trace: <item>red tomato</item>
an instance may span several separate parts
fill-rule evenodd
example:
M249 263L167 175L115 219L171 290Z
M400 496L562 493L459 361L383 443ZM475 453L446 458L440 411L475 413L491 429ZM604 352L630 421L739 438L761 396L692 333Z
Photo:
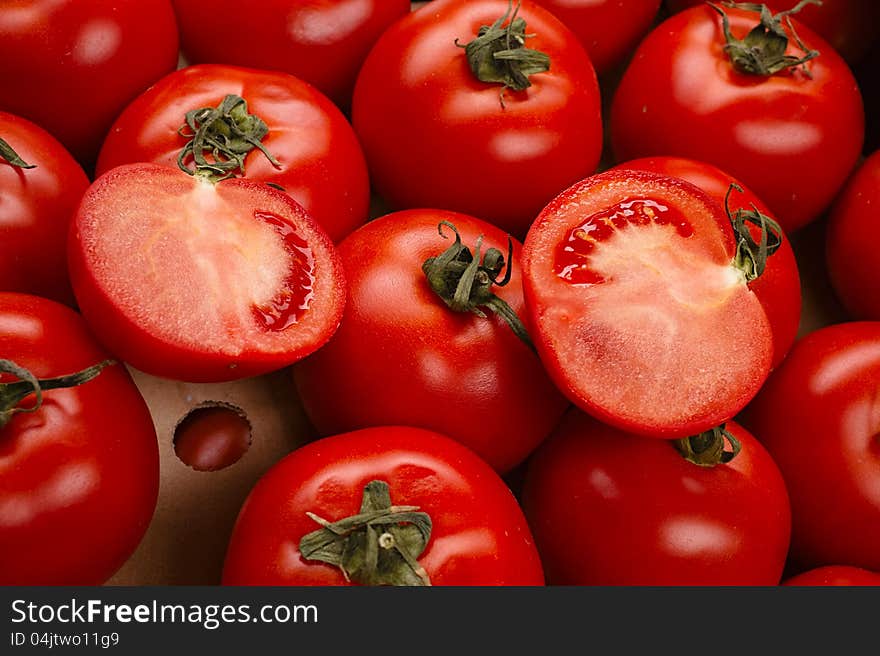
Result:
M574 35L544 9L524 0L517 16L526 23L517 27L534 37L523 38L526 48L548 54L551 70L529 76L525 90L504 89L502 84L482 82L472 73L464 45L474 40L482 26L491 26L504 17L508 20L491 32L503 40L511 27L508 0L436 0L388 28L369 55L360 73L354 93L352 116L355 129L362 141L377 192L395 208L440 207L485 218L521 238L542 206L562 189L596 170L602 145L602 126L598 86L590 61ZM502 46L489 44L484 52ZM522 56L523 48L511 49Z
M162 76L176 68L178 60L178 38L175 18L170 0L4 0L0 19L0 108L32 120L55 136L87 167L92 166L103 138L115 118L128 102Z
M82 168L55 138L41 128L26 120L0 111L0 136L25 164L34 168L11 164L0 155L0 284L3 290L29 293L50 298L72 305L74 301L68 278L66 259L66 245L70 219L89 182Z
M825 0L819 3L806 5L795 15L797 20L806 25L827 41L850 63L854 63L862 59L871 45L880 35L880 4L875 0ZM705 4L705 0L666 0L666 4L672 12L679 12L686 8ZM764 0L764 4L774 11L782 11L789 10L797 4L796 0Z
M655 155L674 155L700 160L717 166L742 180L769 206L784 229L789 233L817 218L832 201L858 159L864 135L864 118L859 88L847 64L820 38L802 25L796 29L804 43L822 53L806 64L809 74L797 66L766 76L738 72L726 52L721 16L708 5L678 13L653 30L640 45L615 94L611 114L611 139L618 160ZM760 22L757 13L724 7L734 36L741 38ZM787 52L794 57L804 54L792 42Z
M876 211L880 204L880 150L862 163L835 201L827 228L826 253L828 272L835 292L851 315L859 319L880 320L880 268L873 245L880 239L880 227L877 223Z
M631 435L598 422L579 411L572 411L530 460L521 500L544 564L548 585L777 585L781 579L789 544L791 517L784 481L770 456L752 436L733 421L725 426L740 443L743 449L728 462L705 467L686 460L671 442Z
M223 574L224 585L336 586L348 583L457 585L464 586L543 585L543 572L528 526L514 497L502 480L472 452L444 435L411 427L376 427L321 439L294 451L269 470L251 491L238 517L228 547ZM306 513L333 523L359 513L367 485L374 481L386 484L391 505L413 507L422 515L417 522L390 516L387 523L375 524L374 538L380 550L378 578L347 567L349 582L339 566L306 557L300 540L323 526ZM392 540L413 558L413 567L389 547ZM348 543L370 539L360 524ZM370 510L387 509L387 496L383 504L373 503ZM429 518L427 542L425 538L424 514ZM424 570L424 577L415 573L419 566Z
M422 268L428 258L438 256L452 244L453 231L444 226L445 240L438 233L438 224L444 220L456 225L465 246L472 250L479 236L484 235L483 249L498 248L507 260L507 238L503 232L478 218L439 210L412 210L392 214L366 224L338 246L349 285L348 303L339 329L327 345L293 368L300 400L319 433L327 435L375 425L416 425L449 435L475 451L502 473L523 460L548 434L568 405L543 370L539 360L500 317L486 318L451 310L431 287ZM522 285L519 268L520 244L515 242L510 282L493 290L520 316L523 311Z
M277 161L277 165L256 148L245 157L245 176L250 179L279 185L309 211L336 242L368 219L370 188L364 156L353 130L339 110L314 88L287 74L216 65L201 65L184 68L168 75L132 102L117 120L102 147L97 167L98 175L124 163L151 162L177 167L179 155L191 137L179 133L189 111L218 106L229 93L246 100L248 112L265 122L269 131L261 141L267 152Z
M643 171L621 170L602 173L578 183L552 201L536 220L528 234L523 251L523 286L535 344L552 380L578 406L602 420L629 431L658 437L677 438L703 432L733 417L755 395L771 369L774 339L763 302L748 283L760 267L757 252L751 259L738 257L732 222L719 203L689 182Z
M756 437L767 447L782 471L791 497L793 525L791 560L800 569L826 565L850 565L880 571L880 451L877 438L880 427L877 398L880 375L880 322L852 322L829 326L813 332L798 341L779 369L775 370L742 419Z
M89 381L68 389L44 389L42 405L34 413L18 412L0 430L0 585L99 585L111 577L137 547L152 517L158 494L159 465L156 435L149 410L123 364L109 364ZM0 292L0 357L13 362L42 379L74 374L105 361L109 355L97 345L80 316L65 306L39 297ZM0 377L1 396L6 400L10 387L21 380L4 372ZM36 399L33 394L15 404L19 408L35 407ZM6 406L0 408L0 426L5 419Z
M237 65L270 70L283 70L315 86L341 106L349 105L357 74L371 47L389 25L410 11L410 0L261 0L257 8L242 12L239 0L212 0L209 12L200 0L172 0L180 27L182 48L189 61Z
M330 336L341 318L346 293L339 259L329 238L302 208L286 194L251 180L231 179L216 184L158 164L134 164L117 167L95 181L85 195L73 222L69 254L71 280L81 310L97 335L110 351L146 373L181 380L209 382L242 378L281 368L320 347Z
M625 60L633 51L641 38L649 31L660 6L660 0L535 0L556 16L575 33L588 53L597 73L602 74Z
M778 366L794 342L799 328L802 301L799 272L790 241L783 236L781 245L774 255L768 259L764 273L748 285L761 302L770 323L774 344L772 367ZM614 169L631 169L648 171L682 179L695 185L724 205L731 183L738 185L743 192L735 191L730 195L730 209L734 212L740 208L748 210L754 207L767 216L771 213L764 203L737 179L714 166L693 160L673 157L655 157L628 161L618 165ZM754 239L760 239L760 229L754 225L749 225Z
M830 565L813 569L791 577L784 581L783 585L790 586L880 586L880 574L856 567Z

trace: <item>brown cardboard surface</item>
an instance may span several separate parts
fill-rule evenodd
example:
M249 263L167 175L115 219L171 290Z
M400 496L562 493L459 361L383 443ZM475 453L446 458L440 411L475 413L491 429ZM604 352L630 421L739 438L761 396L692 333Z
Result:
M151 524L140 546L128 561L108 583L112 585L174 585L178 584L209 585L219 583L226 545L239 509L252 486L271 465L306 440L310 429L299 405L288 370L264 376L220 384L191 384L157 378L132 369L133 376L151 410L158 435L160 455L160 487L157 507ZM213 472L198 472L182 463L175 454L172 441L175 425L190 409L206 401L219 401L233 404L245 412L252 425L252 443L246 454L236 463L225 469Z

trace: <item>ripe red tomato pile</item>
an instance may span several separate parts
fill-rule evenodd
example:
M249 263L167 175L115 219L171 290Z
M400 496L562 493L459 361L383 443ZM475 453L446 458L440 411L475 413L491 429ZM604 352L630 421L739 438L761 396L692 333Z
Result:
M871 111L880 97L880 8L864 0L779 0L757 3L617 0L271 0L241 15L236 3L181 0L10 0L0 13L0 584L104 584L141 543L156 509L163 439L200 472L233 467L260 432L239 410L219 404L162 435L127 367L173 384L241 381L286 371L313 433L254 480L227 541L219 585L750 585L879 585L880 565L880 261L872 246L880 233L880 155ZM216 424L229 434L215 444L208 435Z

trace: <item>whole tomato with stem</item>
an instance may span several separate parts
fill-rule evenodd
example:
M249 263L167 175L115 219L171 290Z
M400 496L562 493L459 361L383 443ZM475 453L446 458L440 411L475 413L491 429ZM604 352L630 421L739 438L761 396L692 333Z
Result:
M522 504L536 541L549 585L778 585L782 576L789 544L791 521L788 497L780 471L761 444L736 422L674 442L629 434L599 422L577 410L571 410L551 436L530 459L522 493Z
M801 569L827 565L850 565L878 571L880 567L880 454L877 435L880 431L880 415L877 404L880 375L880 322L846 322L821 328L800 339L742 416L742 420L769 451L779 466L791 497L793 525L791 556L792 566Z
M150 162L192 170L215 158L215 143L227 144L221 158L233 168L221 171L282 187L316 219L336 242L368 219L370 196L369 180L363 153L353 130L341 112L315 88L286 73L222 65L205 64L191 66L172 72L140 95L118 116L101 149L96 171L100 175L117 166L130 163ZM229 138L230 134L241 140L241 146Z
M156 434L148 408L123 364L109 360L110 355L97 344L81 317L68 307L43 298L0 291L0 453L0 585L100 585L110 578L138 546L152 517L158 495L159 461Z
M43 296L71 305L75 303L67 271L66 247L70 221L78 203L90 182L82 168L62 144L43 129L29 121L8 113L0 112L0 289Z
M391 26L376 43L359 74L353 98L352 122L365 150L375 191L394 209L436 207L478 216L521 238L543 205L562 189L596 170L602 147L602 122L598 84L590 60L572 32L543 8L527 0L435 0Z
M514 495L497 474L471 451L444 435L413 427L374 427L324 438L299 448L274 465L253 487L238 516L227 550L222 580L225 585L285 585L304 586L377 585L539 586L544 584L542 566L528 526Z
M880 5L874 0L808 0L798 12L797 20L810 28L824 39L851 64L859 62L866 54L871 46L880 36ZM705 0L666 0L665 5L674 13L687 8L705 4ZM764 4L774 11L782 11L790 9L798 4L797 0L764 0Z
M522 461L547 436L568 405L548 377L531 348L526 326L518 318L523 312L520 245L494 226L476 217L440 210L407 210L375 219L350 235L338 247L348 283L347 305L339 328L327 344L292 368L300 401L319 434L326 435L377 425L414 425L444 433L473 449L499 472L506 472Z
M209 12L203 3L196 0L172 0L180 29L181 47L189 62L227 64L267 70L282 70L310 83L342 107L348 107L358 71L372 46L387 27L410 12L410 0L262 0L246 12L240 11L241 3L236 0L212 0Z
M0 108L33 121L61 141L90 173L102 141L114 119L132 99L164 75L174 70L178 63L178 31L170 0L5 0L0 17Z
M826 232L826 258L828 274L835 293L851 316L857 319L880 320L880 267L873 246L880 237L880 226L877 221L876 210L880 205L880 151L876 151L861 163L833 204Z
M635 433L672 439L700 433L733 418L759 390L770 370L777 342L762 295L768 290L754 287L782 246L782 233L775 221L755 208L745 209L735 205L736 188L730 187L724 205L688 181L646 171L624 169L607 171L579 182L555 198L535 220L524 243L522 260L525 301L534 344L551 379L575 405L603 421Z
M599 76L608 72L629 56L639 41L649 30L659 10L661 0L536 0L537 3L545 7L575 33L586 50Z
M764 201L788 234L817 218L830 205L859 158L864 137L864 114L860 90L847 64L827 43L784 11L774 14L749 10L749 2L733 6L707 5L690 9L668 18L641 42L615 93L610 114L612 148L618 161L656 155L685 157L711 163L741 180Z
M802 304L800 275L790 241L780 230L781 242L777 250L767 261L765 271L750 283L750 288L759 297L770 324L774 343L772 367L778 366L794 342L799 328ZM616 165L614 169L644 170L685 180L700 188L723 205L729 203L734 212L740 209L744 211L754 210L771 217L771 212L763 202L741 182L715 166L694 160L675 157L653 157L627 161ZM755 224L748 224L754 240L760 240L760 227ZM731 184L736 186L735 193L731 193Z

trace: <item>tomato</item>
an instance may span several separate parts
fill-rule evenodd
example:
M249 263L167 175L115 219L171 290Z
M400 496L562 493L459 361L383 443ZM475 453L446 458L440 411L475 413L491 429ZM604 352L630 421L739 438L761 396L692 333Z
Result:
M410 12L410 0L262 0L257 7L241 12L238 0L212 0L210 11L205 11L205 5L197 0L172 0L180 27L182 49L190 62L240 65L260 69L285 71L313 85L341 106L349 105L357 73L373 44L390 24Z
M660 0L535 0L556 16L575 33L588 53L598 74L605 73L626 59L635 48L641 38L649 31L660 6Z
M412 427L375 427L321 439L295 450L270 469L253 487L236 521L228 547L222 579L225 585L268 585L331 586L353 583L365 584L498 586L505 585L544 585L542 567L527 524L512 493L488 465L460 444L438 433ZM362 523L351 522L348 535L335 540L319 520L336 523L366 510L382 513L369 532ZM314 546L330 542L353 552L342 563L320 560ZM377 565L373 571L363 561L370 544L380 552ZM395 514L388 506L405 506Z
M779 249L768 259L764 273L750 283L750 287L756 294L761 302L770 324L774 343L772 366L776 367L783 359L796 338L799 327L802 303L799 272L790 241L783 236ZM753 193L734 177L711 165L693 160L673 157L655 157L628 161L618 165L615 169L632 169L649 171L685 180L699 187L724 206L731 184L737 184L742 190L731 194L729 198L731 210L756 208L765 215L772 215L768 207ZM753 239L760 240L760 228L750 224Z
M493 290L518 316L523 314L522 284L519 267L520 243L513 243L513 263L508 261L507 237L501 230L477 218L440 210L408 210L378 218L356 231L338 246L350 290L341 326L327 345L293 367L298 396L318 433L325 435L371 426L400 424L418 426L444 433L473 449L499 471L505 472L520 462L548 435L568 404L545 374L539 360L500 317L482 318L471 312L454 312L432 288L423 269L423 262L446 251L456 237L451 227L439 225L445 220L454 226L471 255L479 237L483 235L482 253L489 258L488 248L498 249L510 267L510 282Z
M594 175L563 192L543 210L528 233L523 250L523 287L535 344L550 377L572 402L595 417L626 430L656 437L677 438L699 433L732 418L755 395L768 374L773 356L773 331L758 292L749 286L766 261L753 241L751 249L736 246L750 234L743 224L734 236L733 222L718 202L687 181L642 171L620 170ZM768 225L768 240L779 242Z
M127 103L158 79L176 68L178 60L178 38L175 17L169 0L5 0L0 14L0 106L4 110L32 120L55 136L90 170L102 140L114 119Z
M0 558L0 585L98 585L109 579L137 547L152 517L158 494L159 466L156 434L148 408L123 364L113 363L97 367L109 357L90 334L83 319L72 310L53 301L23 294L2 292L0 296L0 359L11 361L42 380L70 375L95 367L90 380L83 377L80 385L60 390L44 382L41 405L21 375L13 375L5 362L0 375ZM15 386L23 386L27 396L13 394ZM17 407L19 411L9 416L10 407Z
M741 445L741 450L728 461L707 466L688 461L671 442L632 435L601 423L576 410L571 412L530 460L522 494L522 503L544 564L548 585L778 585L783 572L790 536L791 516L783 479L770 456L752 436L735 422L726 423L726 429Z
M200 383L243 378L285 367L324 344L340 321L345 297L344 279L338 256L328 237L303 209L286 194L259 182L233 178L217 183L157 164L133 164L116 167L96 180L87 191L75 216L70 237L69 259L72 284L81 310L96 334L109 350L140 370L158 376Z
M880 203L880 150L865 160L856 171L834 203L827 229L826 257L829 276L836 294L851 315L859 319L880 320L880 270L873 245L880 236L875 213Z
M361 69L355 88L352 111L353 125L364 147L374 186L379 195L395 209L437 207L479 216L521 238L543 205L562 189L596 170L602 145L602 124L598 86L591 62L573 34L545 10L525 0L518 10L515 33L511 6L507 0L435 0L391 26L378 41ZM491 59L483 64L483 79L506 79L507 85L479 81L471 70L465 45L474 41L480 28L500 23L484 36L484 40L497 36L499 41L471 47L473 58L501 49L510 32L513 43L524 29L528 36L519 36L525 47L511 47L511 56L536 60L535 68L547 63L537 51L549 57L550 70L525 76L522 63Z
M858 159L864 136L864 117L860 92L848 65L819 37L801 25L796 31L805 44L821 53L802 66L793 66L768 75L745 73L734 67L726 51L722 17L709 5L678 13L653 30L641 43L614 96L611 112L611 142L618 161L653 155L681 156L713 164L744 181L770 208L786 232L790 233L817 218L830 204ZM733 37L741 38L760 22L758 13L724 7ZM787 53L797 59L804 54L791 40ZM772 71L779 67L760 61Z
M877 399L880 376L880 322L848 322L821 328L800 339L748 408L743 420L756 437L766 446L782 471L791 497L793 521L791 560L800 569L824 565L849 565L880 571L880 451L877 435L880 429Z
M340 239L368 219L370 193L368 175L362 151L352 128L340 111L312 87L285 73L216 65L201 65L184 68L168 75L132 102L115 122L102 147L97 167L98 175L125 163L152 162L177 167L179 154L191 140L193 131L188 127L180 134L189 112L203 108L218 108L230 93L245 100L247 112L265 122L268 132L258 138L268 155L256 148L244 158L243 174L249 179L279 185L310 212L334 240ZM192 154L183 163L192 169ZM234 121L226 120L223 125L236 125Z
M22 161L11 163L0 153L0 289L44 296L72 305L74 301L67 274L66 247L70 217L89 183L82 168L56 139L40 127L19 117L0 111L0 137Z
M795 15L796 19L809 27L832 45L849 63L856 63L862 59L871 45L880 35L880 5L874 0L826 0L806 5ZM671 11L677 12L689 7L705 4L705 0L666 0L666 4ZM764 0L764 4L774 11L788 11L798 3L794 0Z
M880 586L880 574L856 567L828 565L810 570L791 577L784 581L783 585L790 586Z

